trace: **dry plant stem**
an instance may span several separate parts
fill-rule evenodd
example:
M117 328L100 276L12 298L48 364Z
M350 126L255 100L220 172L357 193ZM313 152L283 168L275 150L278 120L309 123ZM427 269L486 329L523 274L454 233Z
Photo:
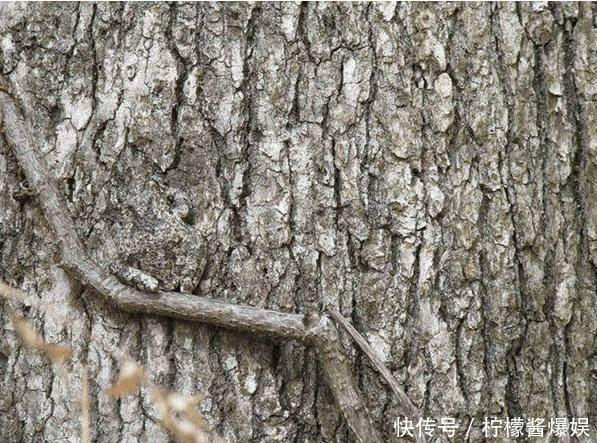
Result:
M359 346L372 362L391 388L397 399L403 415L415 421L419 419L420 415L417 409L402 389L398 382L377 354L371 347L367 341L350 323L341 313L335 310L329 310L330 316L343 327ZM425 442L425 436L417 434L415 438L416 442Z
M7 91L0 89L0 101L3 118L3 131L28 181L30 187L35 193L48 223L53 230L60 245L63 266L71 271L77 279L94 289L124 311L166 316L205 323L238 331L271 335L275 337L295 339L314 346L318 352L322 367L337 403L349 426L360 442L382 442L379 434L373 425L368 411L362 400L362 395L354 380L349 366L338 342L337 332L329 319L323 317L316 328L307 328L303 315L285 313L229 303L189 294L173 292L146 293L125 285L88 258L78 237L72 220L56 186L36 152L30 140L31 129L16 101Z
M351 428L362 442L377 442L382 440L376 430L370 426L369 415L362 400L362 394L356 385L344 352L342 351L337 330L328 316L322 316L315 330L313 343L318 352L321 365L327 382L331 389L337 403L342 409L343 414Z

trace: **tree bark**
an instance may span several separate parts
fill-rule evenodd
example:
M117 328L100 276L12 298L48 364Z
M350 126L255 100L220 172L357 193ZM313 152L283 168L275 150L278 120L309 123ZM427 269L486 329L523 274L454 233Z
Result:
M0 278L39 297L43 310L30 309L27 316L47 340L73 348L73 366L88 365L91 393L91 433L93 441L168 441L168 434L158 425L147 391L113 402L103 392L119 372L115 354L123 350L141 362L160 385L186 393L203 392L202 412L216 432L231 441L349 441L354 438L332 395L334 381L325 379L336 367L318 363L314 349L301 342L303 320L313 312L340 311L369 342L423 417L457 417L461 440L472 418L480 424L482 417L589 417L595 425L594 343L597 246L594 7L591 3L409 4L375 3L49 4L0 4L0 73L11 85L30 127L31 147L47 167L82 249L92 262L135 291L175 294L196 304L205 299L287 313L290 340L271 339L190 321L127 313L100 298L92 282L81 281L59 266L62 240L4 131L0 137ZM44 357L21 348L4 311L0 307L0 441L77 441L79 392L63 384ZM401 405L368 358L341 335L358 386L384 442L395 439L393 425ZM484 440L477 424L470 431L471 441Z

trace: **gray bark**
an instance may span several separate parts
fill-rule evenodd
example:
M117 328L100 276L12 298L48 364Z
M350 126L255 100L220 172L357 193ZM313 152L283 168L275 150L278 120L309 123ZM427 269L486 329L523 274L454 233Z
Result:
M103 269L144 290L184 293L293 314L339 309L367 339L424 417L457 417L462 437L470 420L486 416L589 417L596 424L595 365L597 230L597 152L594 91L595 80L594 7L591 3L457 4L328 3L192 4L19 4L0 4L0 71L13 86L29 124L32 147L49 167L86 254ZM0 137L0 278L38 297L44 310L31 309L27 316L47 340L73 348L73 367L90 366L93 441L168 441L168 434L158 425L147 391L114 402L103 391L117 376L119 349L138 359L161 385L184 393L203 392L203 414L218 434L232 441L346 441L352 438L312 348L298 341L270 339L193 322L123 312L59 266L60 244L4 133ZM79 437L76 386L65 386L44 357L21 347L4 312L0 307L0 441L76 441ZM399 403L369 360L344 337L356 380L383 439L391 440ZM482 440L480 428L472 427L471 440Z

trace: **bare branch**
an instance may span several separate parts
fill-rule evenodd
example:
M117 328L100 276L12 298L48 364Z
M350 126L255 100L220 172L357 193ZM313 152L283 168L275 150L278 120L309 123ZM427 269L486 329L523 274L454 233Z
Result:
M409 398L402 389L396 379L386 366L378 355L371 347L367 341L349 322L341 313L336 310L329 310L330 316L342 326L354 340L368 357L386 381L394 393L397 399L403 415L413 420L418 420L420 416L419 412ZM416 441L421 442L425 442L425 438L422 434L416 437Z
M27 179L30 187L36 194L46 219L59 241L62 255L62 266L70 270L77 279L92 288L125 312L138 312L190 320L239 331L270 335L275 337L299 340L316 348L322 366L337 403L354 435L362 442L382 442L373 424L345 357L338 342L337 332L331 321L324 315L313 329L306 324L305 316L228 303L204 297L175 292L148 293L126 286L96 264L85 254L84 249L77 236L74 224L53 180L48 174L45 166L38 156L30 140L31 129L26 118L17 106L16 100L5 90L0 88L0 106L3 116L4 132Z

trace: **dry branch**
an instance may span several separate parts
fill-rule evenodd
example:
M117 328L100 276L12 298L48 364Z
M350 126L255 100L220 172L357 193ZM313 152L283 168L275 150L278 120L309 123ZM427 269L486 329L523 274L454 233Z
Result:
M329 310L330 316L342 326L355 341L372 362L391 388L397 399L403 415L416 422L420 417L419 413L417 409L400 386L398 382L375 351L371 347L365 338L350 324L348 320L341 315L341 313L335 310ZM424 435L417 435L415 441L424 443L426 441Z
M315 347L328 383L332 390L334 397L350 428L360 442L381 442L381 438L372 421L338 341L337 332L332 322L324 315L313 328L306 324L304 316L228 303L204 297L175 292L147 293L122 284L112 275L101 268L88 257L76 234L75 227L56 185L48 173L45 165L38 155L30 139L32 132L24 113L19 109L17 99L0 86L0 101L3 118L3 131L27 179L30 188L35 193L47 221L59 242L62 256L62 266L70 270L77 279L93 288L100 294L124 311L166 316L200 322L229 329L298 340Z

